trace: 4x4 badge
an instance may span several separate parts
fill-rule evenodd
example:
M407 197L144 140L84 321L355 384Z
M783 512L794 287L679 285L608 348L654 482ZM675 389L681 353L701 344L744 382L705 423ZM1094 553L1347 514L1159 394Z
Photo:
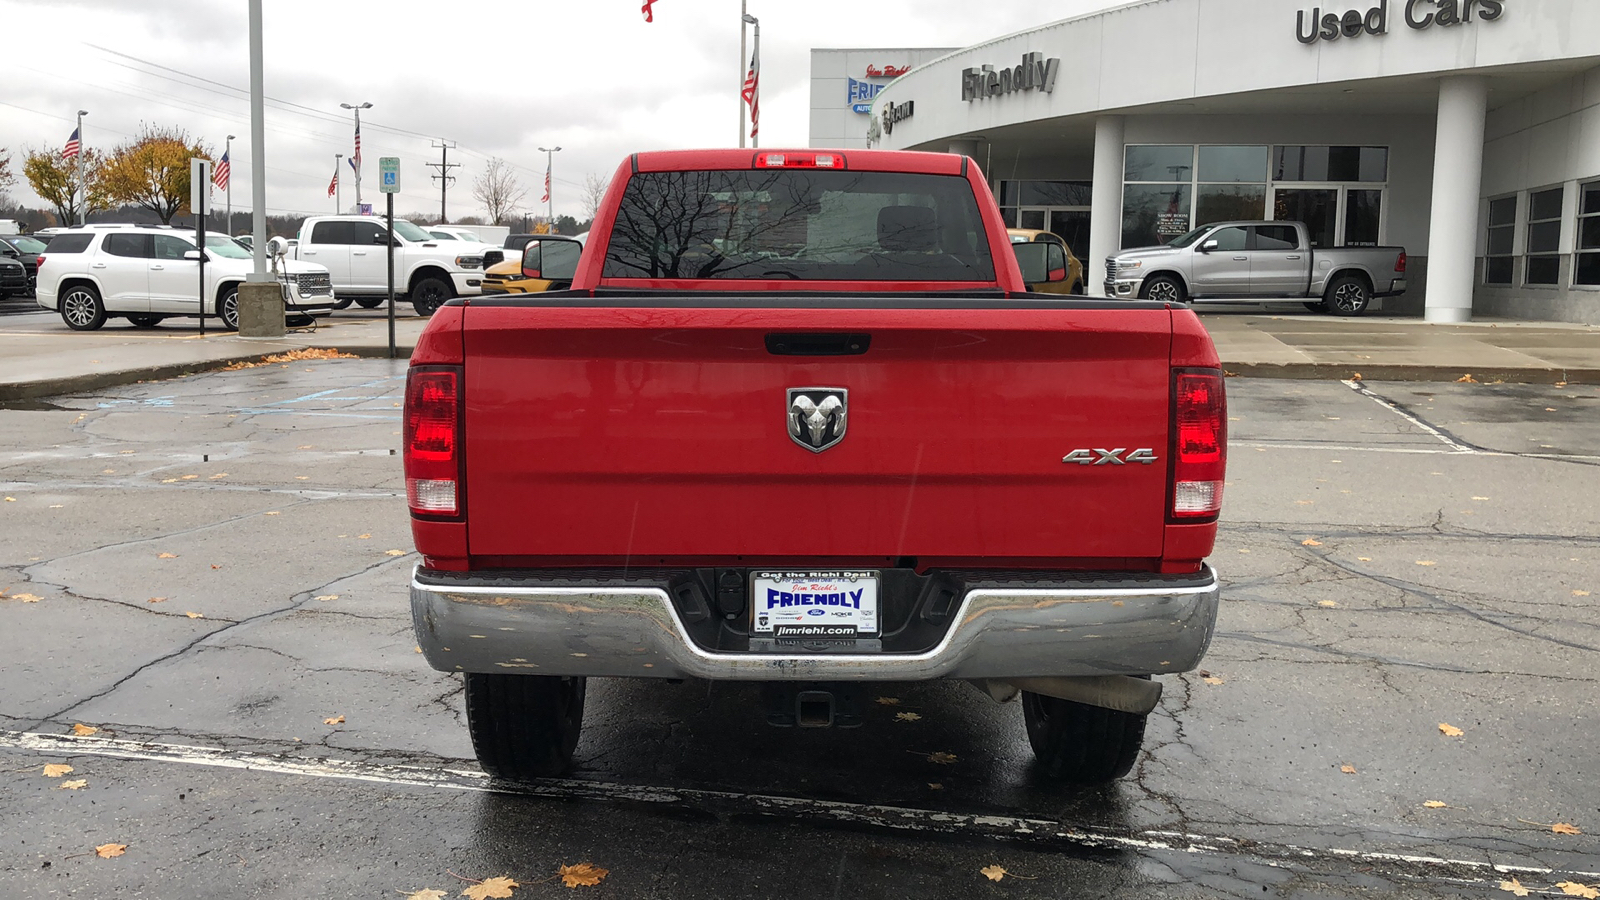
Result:
M825 387L788 388L786 400L788 434L795 443L813 452L821 452L839 443L845 435L847 426L848 400L848 389Z
M1062 459L1063 463L1085 465L1124 465L1128 463L1141 463L1147 465L1155 463L1158 458L1152 449L1136 449L1129 452L1126 448L1104 449L1097 448L1093 449L1075 449Z

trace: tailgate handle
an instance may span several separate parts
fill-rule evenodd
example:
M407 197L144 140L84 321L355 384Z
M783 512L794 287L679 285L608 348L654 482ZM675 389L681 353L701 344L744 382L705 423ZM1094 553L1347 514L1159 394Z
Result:
M866 353L870 346L871 336L865 333L770 333L765 336L766 349L773 355L800 356L835 356L860 355Z

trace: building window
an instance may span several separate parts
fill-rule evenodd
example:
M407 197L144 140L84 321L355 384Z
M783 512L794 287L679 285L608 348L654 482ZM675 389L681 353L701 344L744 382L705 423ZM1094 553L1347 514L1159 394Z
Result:
M1579 209L1577 244L1578 251L1575 260L1574 283L1579 285L1600 286L1600 180L1582 186Z
M1195 222L1197 226L1221 221L1240 220L1257 220L1265 217L1266 181L1269 154L1267 146L1200 146L1198 150L1198 159Z
M1530 193L1527 234L1525 285L1558 285L1560 280L1560 236L1564 187Z
M1128 145L1125 150L1122 247L1139 247L1163 243L1190 231L1193 198L1195 149L1194 145Z
M1382 183L1387 181L1388 148L1382 147L1339 146L1279 146L1274 148L1273 179L1277 181Z
M1512 196L1491 200L1489 206L1484 283L1494 285L1511 285L1513 281L1514 265L1514 245L1517 198Z

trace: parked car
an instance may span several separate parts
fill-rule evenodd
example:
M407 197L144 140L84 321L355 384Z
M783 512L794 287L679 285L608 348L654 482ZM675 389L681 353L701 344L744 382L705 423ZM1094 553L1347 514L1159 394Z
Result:
M1204 225L1161 246L1126 250L1106 259L1106 295L1119 298L1143 298L1174 302L1270 302L1304 298L1306 308L1341 316L1358 316L1368 309L1373 298L1396 295L1406 291L1407 256L1403 247L1312 248L1307 227L1301 222L1267 221L1236 221Z
M1031 284L1030 290L1041 293L1070 294L1084 294L1084 275L1082 263L1074 254L1063 239L1051 232L1033 229L1009 228L1007 232L1012 244L1039 243L1052 243L1061 246L1067 262L1068 276L1064 282Z
M419 315L427 316L451 298L480 294L485 253L493 248L484 244L438 239L424 229L405 220L395 220L392 236L385 225L385 220L367 216L317 216L303 221L292 257L328 267L336 297L335 308L345 308L353 301L365 308L375 308L386 300L388 279L387 248L393 242L396 293L406 295Z
M447 240L462 241L474 243L485 243L478 234L467 229L454 226L442 225L425 227L429 234L440 240Z
M199 251L190 236L160 227L125 225L116 227L74 230L54 235L39 262L38 306L60 313L65 323L74 330L98 330L110 317L124 317L137 327L153 327L167 317L187 317L200 315ZM227 330L238 328L237 290L254 267L252 253L229 236L218 234L207 238L205 276L206 315L216 316ZM320 265L287 261L279 275L289 325L303 325L331 312L334 300L328 270Z
M32 293L35 289L37 278L38 260L45 250L46 243L33 236L12 234L8 235L0 235L0 254L18 260L24 267L27 274L27 292Z
M432 667L464 676L467 727L480 764L492 777L515 781L562 774L578 742L588 677L695 679L760 684L761 708L726 712L797 727L856 726L876 684L965 680L999 703L1020 698L1026 733L1044 777L1102 783L1133 767L1164 676L1193 669L1211 641L1221 594L1211 555L1226 472L1225 373L1196 314L1179 304L1030 294L1030 283L1066 281L1064 249L1051 243L1010 244L983 176L967 157L941 153L761 149L636 153L618 169L598 219L606 224L568 269L552 258L539 275L572 279L572 291L446 304L426 326L409 361L402 446L411 530L422 560L408 578L416 643ZM818 764L808 742L763 747L799 772Z
M541 235L539 240L528 243L518 258L506 260L486 269L483 284L483 294L509 294L538 293L563 289L571 283L569 279L549 275L546 271L565 272L574 269L586 236L575 237L550 235Z
M27 272L22 263L15 259L8 256L0 255L0 301L11 296L26 293L29 288Z

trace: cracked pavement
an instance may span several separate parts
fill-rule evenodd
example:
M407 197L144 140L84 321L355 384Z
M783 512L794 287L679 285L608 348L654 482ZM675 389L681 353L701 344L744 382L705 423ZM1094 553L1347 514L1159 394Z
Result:
M1213 561L1225 580L1223 611L1204 671L1168 678L1136 772L1113 787L1086 790L1042 783L1033 773L1019 710L957 683L874 687L860 730L784 731L764 725L755 686L593 680L575 780L541 795L362 776L325 780L245 762L188 765L92 742L155 742L286 761L471 773L459 678L429 670L414 648L406 589L412 554L397 455L403 362L339 359L221 372L0 408L0 726L1 892L11 896L364 895L465 885L447 872L538 881L561 864L589 860L613 870L601 890L615 896L966 896L999 888L1025 896L1164 897L1486 896L1502 875L1480 864L1600 872L1596 664L1600 643L1600 390L1576 386L1385 384L1230 379L1231 455L1223 529ZM16 734L67 735L75 722L100 729L78 746L22 746ZM69 763L88 786L68 791L39 773L45 763ZM976 869L997 863L1024 877L992 886ZM125 857L96 859L94 845L127 842ZM1560 877L1522 874L1522 883L1548 890ZM995 833L1012 818L1032 822L1026 833ZM1553 835L1553 822L1574 822L1584 835Z

